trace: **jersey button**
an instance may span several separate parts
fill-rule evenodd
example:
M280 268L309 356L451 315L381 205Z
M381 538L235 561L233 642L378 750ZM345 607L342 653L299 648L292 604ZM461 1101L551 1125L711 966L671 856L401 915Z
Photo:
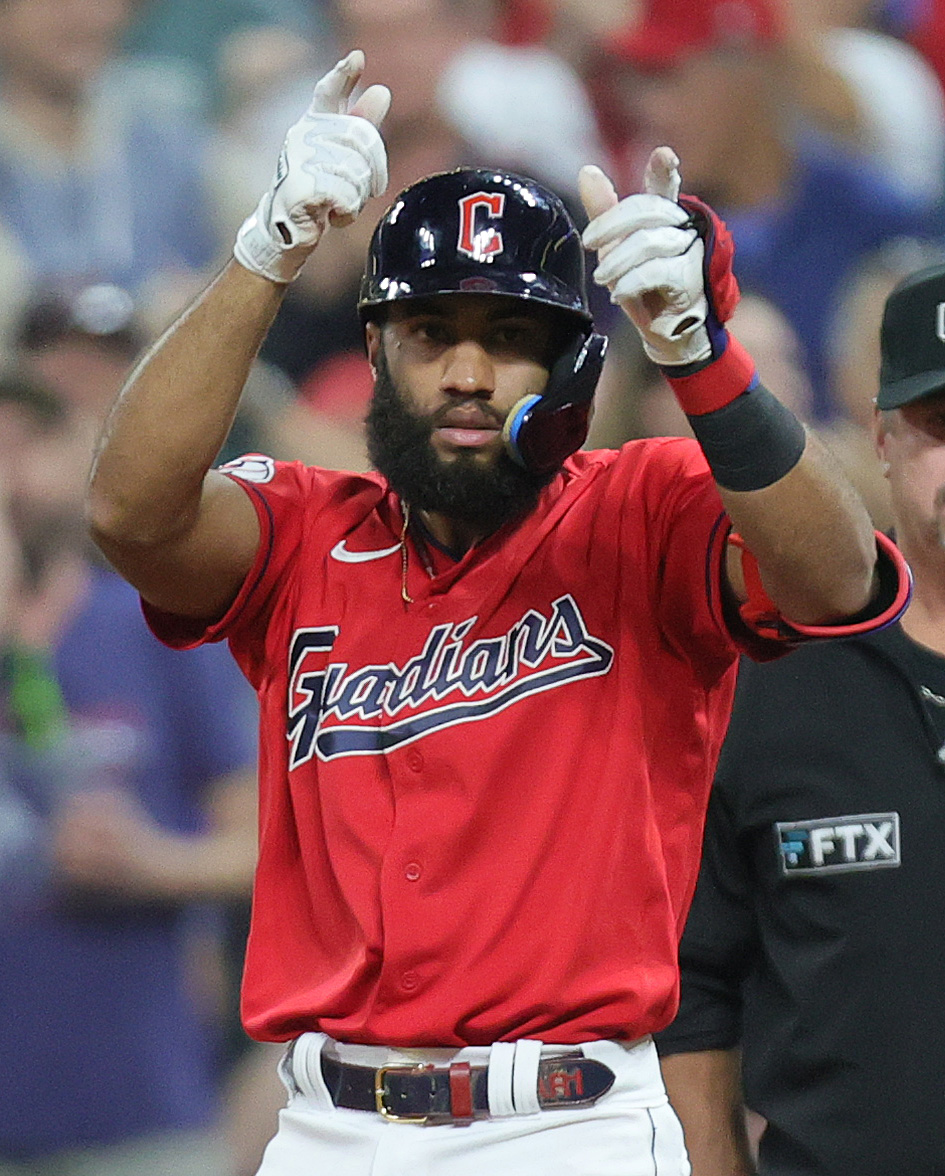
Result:
M416 862L409 862L405 869L405 876L408 881L414 882L419 880L422 874L422 868L420 864Z
M419 773L423 770L424 764L424 758L421 752L415 748L412 748L407 751L406 760L407 766L411 771Z
M411 970L403 973L401 977L401 986L403 990L410 991L416 989L419 983L419 978L416 972Z

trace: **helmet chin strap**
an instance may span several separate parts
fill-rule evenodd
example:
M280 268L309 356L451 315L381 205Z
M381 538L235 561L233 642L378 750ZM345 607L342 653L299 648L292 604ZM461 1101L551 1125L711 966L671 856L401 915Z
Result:
M607 347L607 338L594 332L580 334L552 366L544 393L526 395L516 403L507 416L503 429L503 439L508 453L518 464L537 473L548 473L558 468L568 456L582 445L587 436L592 400L602 369Z

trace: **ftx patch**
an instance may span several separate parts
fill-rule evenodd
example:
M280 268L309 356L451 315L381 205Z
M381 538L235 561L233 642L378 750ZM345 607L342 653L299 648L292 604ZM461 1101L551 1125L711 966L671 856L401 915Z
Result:
M790 822L775 823L782 875L792 877L897 867L901 864L899 813L891 812L842 816Z

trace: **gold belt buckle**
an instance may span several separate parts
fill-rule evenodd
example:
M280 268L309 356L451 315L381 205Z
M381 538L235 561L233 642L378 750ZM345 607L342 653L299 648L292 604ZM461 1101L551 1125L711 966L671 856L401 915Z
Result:
M432 1065L417 1063L402 1063L382 1066L375 1071L375 1106L377 1111L385 1120L393 1122L408 1122L423 1124L431 1117L427 1114L411 1114L399 1115L394 1113L386 1106L385 1099L386 1091L384 1083L387 1074L392 1071L422 1073L433 1068Z

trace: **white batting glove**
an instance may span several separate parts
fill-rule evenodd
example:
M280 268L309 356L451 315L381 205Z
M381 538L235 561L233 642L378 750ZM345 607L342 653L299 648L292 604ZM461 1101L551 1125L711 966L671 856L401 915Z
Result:
M647 356L661 366L687 365L709 359L713 353L705 323L709 310L703 278L704 245L686 210L676 203L680 185L677 156L668 148L658 148L652 153L644 175L644 192L619 200L610 180L598 167L586 166L579 173L580 194L590 221L582 236L586 248L598 250L599 262L592 278L610 291L611 301L622 308L639 332Z
M235 259L247 269L282 285L292 281L330 223L341 226L354 220L369 197L382 194L388 183L386 151L378 129L390 105L390 92L385 86L371 85L349 112L348 100L365 67L364 53L356 49L339 62L317 83L309 110L289 129L277 165L274 181L254 212L240 228L234 248Z

